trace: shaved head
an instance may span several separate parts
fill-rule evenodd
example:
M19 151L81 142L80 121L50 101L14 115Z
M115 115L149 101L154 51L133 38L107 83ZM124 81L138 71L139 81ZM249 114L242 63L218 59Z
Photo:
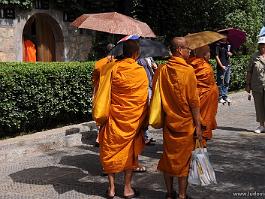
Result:
M174 37L171 41L170 45L170 49L173 55L176 51L178 50L176 49L187 46L187 42L185 38L183 37Z
M128 40L123 43L123 54L125 58L130 58L137 59L139 56L140 50L139 41L137 40Z
M170 49L173 56L180 57L186 60L188 59L190 54L190 50L188 46L188 44L185 38L183 37L174 37L171 41L170 45Z

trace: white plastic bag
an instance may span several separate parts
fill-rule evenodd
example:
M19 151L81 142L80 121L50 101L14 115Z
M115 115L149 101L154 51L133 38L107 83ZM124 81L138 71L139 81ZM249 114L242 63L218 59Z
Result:
M214 170L210 163L208 156L207 149L202 147L199 141L200 140L196 140L196 145L195 149L192 153L192 158L190 166L189 174L188 179L189 184L205 186L211 184L217 184L217 183Z

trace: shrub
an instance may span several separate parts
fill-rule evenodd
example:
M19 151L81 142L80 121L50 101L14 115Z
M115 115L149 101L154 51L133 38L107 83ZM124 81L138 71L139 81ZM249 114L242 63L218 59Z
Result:
M231 68L232 72L231 77L229 91L235 91L244 88L245 85L246 69L248 65L250 58L250 56L236 56L231 58ZM210 62L213 66L216 73L216 62L215 60L211 60Z
M244 88L245 84L246 68L249 62L250 56L235 56L231 58L231 66L232 72L230 84L230 91L235 91ZM210 62L212 65L214 69L215 73L216 73L216 61L213 59L211 59ZM157 64L162 64L166 62L167 61L161 60L156 61Z
M91 75L93 68L94 62L64 62L59 63L0 63L0 137L21 132L37 131L54 127L58 125L81 122L91 119L91 104L92 90ZM249 56L232 57L232 73L230 91L237 90L243 88L245 83L245 79L246 67L249 60ZM156 63L162 64L167 61L163 60ZM215 61L211 60L212 65L216 67Z
M53 127L59 124L63 124L83 121L88 119L88 114L91 109L91 98L92 88L90 78L91 80L91 72L93 68L93 62L83 62L85 63L75 62L62 63L0 63L0 121L0 135L22 132L35 131Z

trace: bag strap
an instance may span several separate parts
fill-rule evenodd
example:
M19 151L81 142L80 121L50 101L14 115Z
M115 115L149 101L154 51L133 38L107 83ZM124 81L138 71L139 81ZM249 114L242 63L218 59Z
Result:
M195 148L199 148L203 149L203 146L200 140L198 139L196 139L196 141Z

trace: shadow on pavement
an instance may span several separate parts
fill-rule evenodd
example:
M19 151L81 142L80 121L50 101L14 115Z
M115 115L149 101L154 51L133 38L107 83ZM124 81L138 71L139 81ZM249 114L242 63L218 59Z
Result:
M160 159L160 157L163 151L163 144L158 143L154 143L156 144L149 146L145 146L143 151L141 155L142 156L148 157L156 159ZM80 146L77 147L84 150L86 150L91 151L97 153L99 153L99 148L97 147L95 147L90 144L91 145L84 146L86 145Z
M66 156L62 157L60 162L58 163L64 165L73 166L81 169L87 171L90 175L94 176L98 176L101 175L102 171L102 168L100 162L99 156L94 154L85 154L81 155L71 156Z
M230 127L218 126L217 129L229 131L233 131L246 132L253 132L253 130L243 129L245 128L240 128Z
M51 167L36 168L32 168L23 170L9 175L15 183L16 182L28 184L45 185L52 185L55 191L60 194L73 190L89 195L95 195L104 196L104 192L100 191L96 192L95 187L97 190L105 188L107 185L103 183L85 182L78 181L86 176L88 176L79 169L75 168L65 168L50 166Z
M92 179L95 183L95 189L98 189L98 185L96 181L100 181L104 180L107 181L107 177L102 177L102 169L99 158L98 154L82 154L84 155L66 156L62 157L59 164L76 167L88 172L89 173L88 178ZM142 197L139 198L164 198L165 193L162 191L158 191L156 187L160 187L160 183L162 182L163 178L162 174L157 172L153 173L146 172L144 173L135 173L133 179L133 183L136 187L141 193ZM123 173L116 174L116 182L119 183L117 187L117 193L123 193ZM98 148L93 147L89 147L85 148L92 152L93 151L98 152ZM109 186L106 182L104 185L104 190ZM164 186L161 187L164 189ZM100 187L102 187L102 183L101 185ZM162 146L157 146L160 147Z
M67 168L51 166L50 167L36 168L32 168L23 170L9 175L14 182L29 184L42 185L52 185L55 191L59 194L63 194L69 191L73 190L80 193L90 196L92 195L104 197L106 190L108 186L107 182L96 182L92 176L88 176L83 172L79 169L75 168ZM146 188L145 184L148 183L147 178L141 178L139 181L138 179L136 185L144 185L145 187L141 186L136 188L140 191L141 194L139 198L155 198L153 199L163 198L165 193L161 191L157 191ZM121 196L123 192L123 186L121 183L124 181L117 181L116 188L117 196ZM85 181L81 179L86 179Z

